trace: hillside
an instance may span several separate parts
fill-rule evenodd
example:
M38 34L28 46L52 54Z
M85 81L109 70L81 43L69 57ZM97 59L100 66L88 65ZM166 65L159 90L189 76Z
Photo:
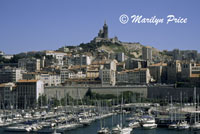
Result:
M145 46L143 45L137 42L138 43L124 42L115 43L109 42L99 42L97 43L92 42L84 44L83 43L78 46L81 47L82 47L84 52L99 51L103 51L107 53L113 53L124 52L126 56L134 58L141 58L142 56L142 48L147 46ZM152 55L154 60L157 61L165 61L170 59L170 57L165 55L164 54L164 53L155 48L151 47L152 49ZM148 47L150 47L149 45Z

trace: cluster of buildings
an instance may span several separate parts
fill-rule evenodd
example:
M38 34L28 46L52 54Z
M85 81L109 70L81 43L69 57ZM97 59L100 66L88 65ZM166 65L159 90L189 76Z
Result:
M166 51L165 54L173 57L172 61L153 63L152 60L152 47L142 47L142 59L137 59L128 57L123 52L102 54L102 53L83 52L81 47L76 47L71 48L63 47L55 51L48 51L32 52L24 54L24 58L19 59L17 65L16 63L10 64L4 64L0 66L0 99L1 107L10 107L10 106L22 108L34 107L37 105L39 96L43 95L45 87L68 86L80 85L83 86L97 86L101 87L131 85L147 85L151 83L176 83L177 81L198 82L200 81L200 64L198 64L198 55L197 51L182 51L178 50L170 51ZM108 38L108 25L105 23L102 30L100 30L98 35L92 42L99 42L103 41L112 42L118 42L117 37L113 38Z

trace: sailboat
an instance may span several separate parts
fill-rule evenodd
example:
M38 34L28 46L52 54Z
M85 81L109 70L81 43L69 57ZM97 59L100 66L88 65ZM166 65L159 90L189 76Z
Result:
M199 118L199 112L196 110L198 110L199 102L199 94L197 97L198 102L198 107L196 104L196 100L194 101L196 109L195 113L194 111L195 117L194 124L193 124L190 126L191 130L192 130L197 131L195 130L200 130L200 124L199 120L197 121L196 117L198 113L198 120ZM197 96L196 95L196 87L194 87L194 96ZM195 97L195 98L196 98L196 97Z
M105 118L104 121L104 128L103 126L102 117L103 119L102 114L103 116L102 108L102 104L100 107L100 112L101 110L100 115L100 125L101 129L96 133L101 134L110 134L110 130L109 129L105 127Z
M177 126L178 126L177 123L174 120L176 120L176 112L175 112L175 115L174 115L175 119L173 119L173 111L172 111L172 106L173 104L172 104L172 96L171 96L171 124L170 123L168 127L169 129L177 129ZM175 110L176 111L176 110Z
M113 128L111 132L113 133L111 134L131 134L132 128L128 127L123 127L122 120L122 114L123 110L122 112L123 97L123 93L122 92L122 97L121 108L120 121L120 126L119 124L115 127Z
M190 126L189 125L187 122L188 121L182 121L182 120L178 123L177 128L177 129L182 130L189 129ZM182 91L181 93L181 111L182 109ZM195 98L194 100L196 100Z

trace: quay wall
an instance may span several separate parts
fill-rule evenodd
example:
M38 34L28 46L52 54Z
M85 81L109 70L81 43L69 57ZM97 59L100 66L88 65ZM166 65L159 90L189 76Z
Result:
M188 101L193 102L194 94L194 88L184 87L174 88L176 87L170 86L155 86L153 87L148 87L148 93L147 97L151 99L163 99L170 100L171 95L172 97L172 99L176 101L179 101L180 103L181 97L182 95L182 101L185 102L183 101ZM200 88L196 88L196 96L200 95Z
M93 92L101 94L110 94L117 95L121 93L119 92L130 91L134 93L138 93L142 96L146 98L147 96L147 87L145 86L111 86L104 87L92 86L88 87L82 86L58 86L54 87L45 87L45 91L44 89L45 95L47 95L48 99L53 97L59 99L60 99L69 94L72 98L77 99L83 98L89 89Z
M176 88L173 86L104 86L106 87L98 86L57 86L55 87L45 87L45 89L44 91L48 98L56 97L59 99L63 98L67 94L69 94L72 98L77 99L83 98L89 89L93 92L100 94L107 94L120 95L120 92L129 91L133 92L134 93L138 93L142 96L146 98L153 99L163 99L170 100L170 96L172 96L173 100L181 101L180 100L181 93L182 95L182 99L186 101L192 101L194 96L194 88L185 88L187 87ZM196 92L197 96L200 95L200 88L196 88Z

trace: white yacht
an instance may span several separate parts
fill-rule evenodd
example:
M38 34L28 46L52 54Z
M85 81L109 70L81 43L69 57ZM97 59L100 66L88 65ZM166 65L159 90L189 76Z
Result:
M128 127L122 128L118 125L112 129L111 133L114 134L131 134L132 128Z
M8 127L7 126L4 130L6 131L13 132L27 132L31 131L32 128L28 125L20 124L17 125Z
M171 129L177 129L178 125L177 123L173 123L169 125L168 128Z
M181 130L189 129L190 126L189 125L186 121L183 121L179 123L177 127L180 131Z
M101 134L110 134L110 132L108 128L103 128L101 129L96 133Z
M145 123L144 121L142 127L145 129L152 129L157 128L157 124L155 123L155 119L153 118L147 118L149 119L145 120Z
M32 115L30 113L26 113L23 117L25 119L32 119Z
M91 124L92 120L88 118L85 119L79 118L79 122L85 126L87 126Z
M132 128L128 127L126 127L122 129L122 133L120 134L131 134Z
M129 127L132 128L136 128L140 127L140 123L137 121L133 121L129 123Z
M143 128L146 129L152 129L157 128L157 124L143 124Z

